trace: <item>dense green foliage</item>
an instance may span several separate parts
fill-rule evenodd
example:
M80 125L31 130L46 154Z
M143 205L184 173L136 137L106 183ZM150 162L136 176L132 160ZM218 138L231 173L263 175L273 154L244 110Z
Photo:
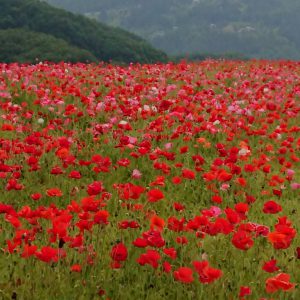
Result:
M112 25L120 26L138 34L150 41L153 45L173 54L201 52L199 53L213 53L240 52L249 57L266 58L283 58L300 59L300 42L298 30L300 23L299 15L300 9L300 2L296 0L186 0L154 0L148 1L126 0L46 0L51 4L66 8L75 12L79 12Z
M60 9L55 8L45 3L35 0L0 0L0 29L22 28L34 32L40 32L49 36L39 35L35 36L31 33L31 41L25 47L24 52L24 56L19 56L19 52L20 44L26 40L20 33L14 32L12 37L7 37L6 45L12 43L11 47L16 49L12 51L12 56L8 56L3 52L2 57L6 57L4 61L11 61L17 52L18 57L28 59L33 53L40 57L50 57L56 61L63 59L70 61L85 60L97 60L120 62L135 62L148 63L166 60L166 55L162 52L155 49L142 39L121 29L113 28L82 16L73 14ZM9 32L2 32L1 39L5 39ZM53 54L44 54L44 50L48 48L52 51L45 51ZM38 47L40 38L42 41ZM56 42L55 38L61 40Z
M211 53L194 53L182 55L175 55L170 57L170 60L177 63L183 61L192 62L203 61L208 59L219 60L235 60L246 61L250 58L240 53L234 52L226 52L224 53L217 54Z
M96 61L96 58L89 52L70 45L63 40L42 33L38 33L22 29L8 29L6 30L0 30L0 42L1 46L0 57L0 61L9 62L14 62L18 61L23 63L39 61L50 61L54 62L65 61L75 62Z

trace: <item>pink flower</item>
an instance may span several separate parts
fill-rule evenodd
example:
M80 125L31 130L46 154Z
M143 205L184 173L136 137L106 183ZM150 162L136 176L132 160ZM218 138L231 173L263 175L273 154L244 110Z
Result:
M220 188L222 191L225 191L229 189L230 187L230 185L226 183L223 183Z
M295 171L291 169L287 169L286 172L288 179L292 179L295 173Z
M293 190L300 189L300 183L293 182L295 183L291 183L291 189Z
M172 148L173 144L171 143L166 143L164 146L166 150L168 150Z
M132 178L136 179L140 179L142 177L142 173L137 169L134 169L132 173Z

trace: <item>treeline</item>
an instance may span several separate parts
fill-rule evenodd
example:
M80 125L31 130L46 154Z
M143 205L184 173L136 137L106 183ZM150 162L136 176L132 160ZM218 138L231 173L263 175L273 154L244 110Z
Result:
M170 56L170 60L176 63L180 62L180 61L184 60L189 62L202 61L209 59L218 60L235 60L246 61L250 59L250 58L240 53L230 52L226 52L228 53L196 53L188 54L176 55Z
M66 11L52 7L46 3L35 0L0 0L0 45L0 60L3 62L18 61L27 62L34 62L38 59L42 60L59 61L63 60L72 62L79 61L99 61L122 63L138 62L143 63L163 62L167 61L167 55L163 52L155 49L147 42L141 38L133 34L121 29L108 26L80 15L76 15Z
M32 62L47 61L58 62L63 61L74 62L95 62L97 61L96 57L89 52L85 50L72 46L63 40L62 39L58 39L50 35L30 31L23 29L9 29L5 30L0 30L0 62L8 62L6 63L17 62L23 63Z

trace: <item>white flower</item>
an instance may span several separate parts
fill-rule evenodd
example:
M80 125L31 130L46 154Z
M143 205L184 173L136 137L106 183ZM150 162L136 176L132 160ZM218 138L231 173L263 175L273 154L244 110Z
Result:
M150 111L150 106L148 105L144 105L143 109L145 110L143 111Z
M153 112L157 112L157 110L156 106L152 106L151 108Z
M41 125L45 123L43 122L45 122L43 118L39 118L37 121L37 123Z
M243 156L247 155L249 152L249 150L247 149L243 148L239 150L238 155Z

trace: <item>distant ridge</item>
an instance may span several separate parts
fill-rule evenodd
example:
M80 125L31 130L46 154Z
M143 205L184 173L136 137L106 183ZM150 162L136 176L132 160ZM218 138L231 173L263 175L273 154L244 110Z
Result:
M166 62L167 56L164 52L157 50L140 37L121 29L111 27L89 19L83 16L74 14L51 6L47 3L36 0L0 0L0 61L5 62L15 61L30 62L34 62L36 58L41 60L60 61L62 60L74 62L79 61L100 61L122 63L138 62L143 63Z
M300 37L299 33L300 23L300 0L147 0L44 0L52 4L93 18L110 25L118 26L135 33L144 38L156 47L165 51L170 55L187 54L211 54L238 53L250 58L289 59L300 59Z

